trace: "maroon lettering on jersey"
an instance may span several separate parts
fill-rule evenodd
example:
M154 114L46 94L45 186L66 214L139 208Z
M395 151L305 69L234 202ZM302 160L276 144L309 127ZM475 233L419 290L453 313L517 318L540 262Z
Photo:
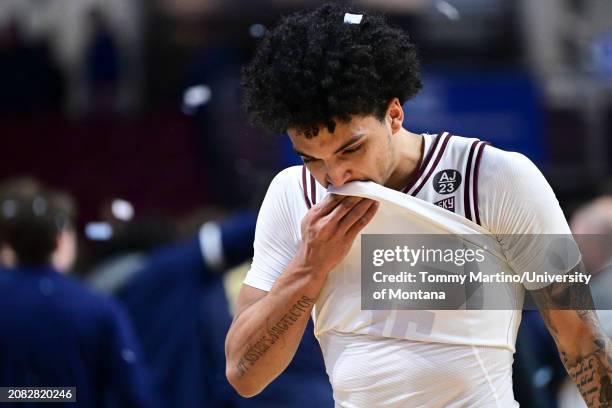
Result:
M452 196L439 201L438 201L434 203L435 205L452 212L454 213L455 211L455 198L456 197Z

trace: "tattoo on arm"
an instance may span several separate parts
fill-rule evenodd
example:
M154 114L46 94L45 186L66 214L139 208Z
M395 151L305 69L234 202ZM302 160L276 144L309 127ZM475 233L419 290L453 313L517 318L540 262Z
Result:
M250 345L245 353L239 361L237 365L238 372L241 377L245 375L251 367L257 363L267 352L272 346L280 340L284 340L283 336L292 325L301 317L305 314L308 314L311 307L315 302L315 299L303 295L272 327L268 327L265 334L256 341Z
M576 384L583 398L589 407L599 407L603 408L612 406L612 392L611 375L612 357L610 340L606 338L598 338L594 340L595 350L590 354L586 356L577 358L568 357L566 353L561 352L563 362L569 374Z
M588 286L583 284L575 284L564 286L554 284L533 293L543 318L558 347L562 361L567 371L576 384L584 400L589 408L612 408L612 342L604 333L599 323ZM572 347L573 344L581 344L577 347Z

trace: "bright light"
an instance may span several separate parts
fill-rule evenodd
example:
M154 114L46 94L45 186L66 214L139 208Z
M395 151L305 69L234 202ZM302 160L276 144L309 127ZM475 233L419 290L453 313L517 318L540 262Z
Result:
M134 209L133 205L129 202L125 200L120 199L116 199L112 201L111 208L112 213L114 217L120 220L124 221L128 221L132 219L134 215Z
M344 18L344 23L353 24L360 24L362 20L363 16L362 14L357 14L345 13Z
M198 86L193 86L187 89L184 94L183 103L186 107L192 108L196 108L205 104L209 102L212 95L210 87L206 85L196 85Z
M91 222L85 225L85 234L88 239L95 241L107 241L112 237L113 233L112 226L105 222Z

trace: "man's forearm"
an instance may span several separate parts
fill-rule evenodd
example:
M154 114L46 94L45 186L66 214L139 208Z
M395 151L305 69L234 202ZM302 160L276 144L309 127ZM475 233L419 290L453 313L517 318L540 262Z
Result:
M290 265L266 296L249 307L236 318L231 327L226 340L227 375L230 382L242 396L251 396L257 394L285 369L293 357L302 337L312 309L324 282L306 269Z
M560 288L553 285L534 294L545 322L558 347L561 359L568 373L576 384L585 402L589 408L605 408L612 407L612 343L601 327L595 311L589 289L586 285L574 284L567 288Z
M559 345L559 350L562 361L570 376L574 381L588 407L593 408L597 407L602 408L612 407L612 341L601 331L594 311L580 311L579 316L587 321L590 329L583 334L583 339L587 341L585 346L580 352L565 350L563 345Z

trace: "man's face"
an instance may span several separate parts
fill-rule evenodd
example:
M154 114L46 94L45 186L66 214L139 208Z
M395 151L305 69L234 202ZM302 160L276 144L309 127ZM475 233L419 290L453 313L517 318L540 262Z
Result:
M302 130L291 128L287 130L296 153L302 157L308 169L318 182L326 188L330 186L339 187L351 181L362 180L373 181L384 186L389 178L394 167L393 146L391 142L391 128L387 121L382 122L373 116L353 116L350 122L344 123L337 120L334 132L330 133L326 126L320 126L314 131L319 133L307 139Z

